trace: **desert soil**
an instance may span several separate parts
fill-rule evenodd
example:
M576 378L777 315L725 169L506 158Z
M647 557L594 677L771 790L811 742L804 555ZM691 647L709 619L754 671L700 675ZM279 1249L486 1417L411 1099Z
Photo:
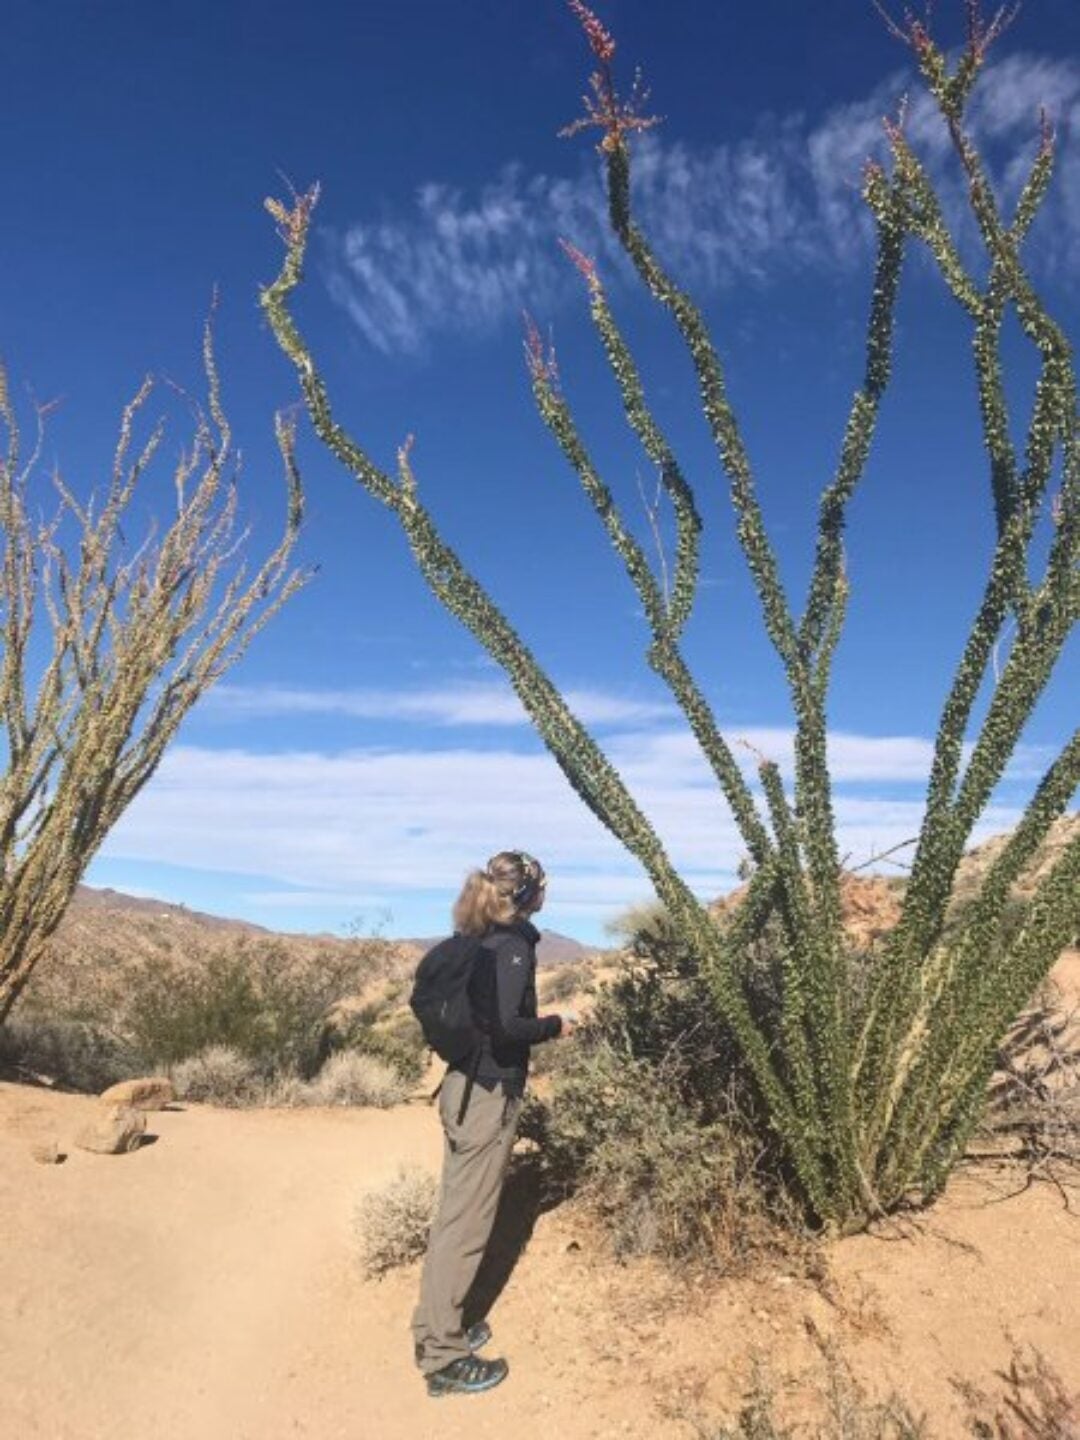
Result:
M1073 1391L1080 1388L1080 1221L1047 1184L1004 1199L1017 1177L1006 1172L962 1172L935 1208L908 1227L831 1246L824 1281L779 1274L705 1287L670 1280L647 1265L616 1265L579 1218L565 1208L542 1214L491 1319L511 1378L486 1397L430 1400L412 1366L407 1323L418 1276L415 1265L372 1283L359 1274L352 1218L359 1195L388 1181L403 1161L438 1169L440 1146L436 1117L422 1098L392 1111L224 1111L192 1104L148 1116L151 1142L124 1157L88 1154L70 1143L96 1102L84 1097L5 1083L0 1088L0 1431L5 1440L448 1440L552 1434L566 1440L692 1436L689 1414L716 1419L737 1409L756 1359L768 1365L790 1414L812 1407L821 1390L820 1342L836 1340L871 1393L899 1390L942 1437L967 1433L957 1380L996 1392L1014 1342L1038 1347ZM35 1163L30 1145L55 1138L68 1158L59 1166Z

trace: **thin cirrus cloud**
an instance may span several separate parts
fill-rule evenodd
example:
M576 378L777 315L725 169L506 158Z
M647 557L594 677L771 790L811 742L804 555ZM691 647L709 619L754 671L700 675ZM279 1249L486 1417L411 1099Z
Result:
M556 244L561 236L598 257L607 275L625 276L628 267L608 229L601 177L595 163L582 163L575 175L553 176L510 166L472 194L436 181L421 186L413 209L325 234L328 288L372 346L385 354L422 352L440 332L491 333L526 307L551 310L575 292L575 278ZM636 149L634 180L637 209L661 256L690 284L716 290L749 279L848 264L868 252L871 225L859 192L866 158L884 154L881 117L894 114L911 76L885 80L863 100L836 107L814 125L800 115L763 120L751 135L707 148L645 135ZM1037 147L1039 109L1044 106L1061 133L1057 182L1031 243L1040 270L1068 277L1080 260L1080 163L1074 138L1080 135L1080 62L1020 54L990 66L970 109L970 130L990 156L1004 198L1015 198ZM946 162L949 142L929 96L917 89L906 108L905 130L939 182L947 214L954 216L962 246L971 240L959 178Z
M219 685L205 700L203 710L221 719L266 719L276 717L337 717L369 721L397 721L437 730L457 727L526 728L532 723L510 685L492 682L412 690L354 689L310 689L281 685ZM678 723L678 714L671 703L646 700L595 690L569 688L563 693L571 710L585 725L612 733L607 745L613 761L629 773L661 771L685 784L713 784L693 735ZM828 747L830 772L835 783L852 785L861 783L926 784L932 762L933 742L918 736L866 736L837 730L829 734ZM793 772L794 734L790 728L730 724L724 734L743 770L751 772L762 757L776 762L788 777ZM1017 749L1006 778L1020 782L1040 777L1053 755L1043 748L1027 745Z
M220 715L248 718L280 716L337 716L367 720L405 720L441 726L517 726L529 723L526 713L510 686L494 683L447 686L427 690L395 691L365 688L343 690L305 689L287 686L218 686L207 699L205 706ZM671 717L671 706L593 691L572 689L565 692L566 703L585 724L609 726L640 724Z

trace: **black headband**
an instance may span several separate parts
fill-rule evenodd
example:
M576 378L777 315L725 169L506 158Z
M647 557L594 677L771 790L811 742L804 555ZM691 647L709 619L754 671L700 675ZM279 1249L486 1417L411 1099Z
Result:
M515 906L519 908L535 899L541 888L544 880L543 866L525 851L509 852L516 856L524 871L524 877L521 883L513 889L510 897ZM495 883L495 877L491 874L490 864L486 871L488 878Z

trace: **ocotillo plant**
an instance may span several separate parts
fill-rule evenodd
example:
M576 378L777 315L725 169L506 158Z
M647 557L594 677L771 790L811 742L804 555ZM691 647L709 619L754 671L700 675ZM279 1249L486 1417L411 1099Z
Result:
M910 1198L935 1194L971 1130L1001 1038L1074 929L1080 912L1080 840L1072 842L1008 932L1002 927L1012 884L1080 783L1080 731L1049 768L962 924L945 923L959 860L1080 613L1080 460L1075 373L1068 343L1032 286L1021 255L1023 241L1051 183L1055 142L1047 125L1014 214L1005 216L965 124L966 107L1004 16L987 23L969 0L967 44L953 64L923 24L909 17L901 29L948 129L990 265L984 285L968 269L927 173L899 124L886 125L892 164L867 166L863 191L876 225L877 257L868 321L864 378L850 410L835 474L822 493L812 578L801 614L789 602L757 498L753 471L714 343L698 308L662 266L632 211L632 149L635 133L653 122L617 93L613 76L614 40L581 0L569 0L597 60L585 116L570 129L596 126L606 169L610 223L641 280L673 322L693 362L707 422L729 483L737 534L760 602L762 622L786 672L795 720L795 783L790 796L774 763L761 762L759 793L749 787L682 652L682 635L695 603L701 524L692 491L655 416L594 262L567 246L586 283L591 313L628 419L670 498L677 535L672 576L658 575L589 454L535 326L526 348L536 403L624 564L651 629L647 662L670 688L716 777L755 867L744 904L726 924L713 920L681 879L635 799L505 616L445 541L421 499L406 444L395 476L382 472L333 416L325 387L291 312L317 193L269 205L285 247L284 268L262 298L277 340L295 367L315 431L350 472L397 517L427 585L505 670L534 725L581 798L648 871L674 931L697 958L718 1011L730 1028L810 1213L831 1226L854 1227ZM838 854L827 755L826 700L848 596L842 542L847 506L863 474L890 374L893 320L905 250L921 243L971 320L997 540L982 602L941 715L925 813L901 918L868 985L856 989L842 930ZM1040 375L1025 444L1018 449L1003 368L1002 326L1012 310L1038 352ZM770 919L782 938L782 1003L777 1016L758 1014L742 984L745 952ZM1050 511L1055 521L1048 559L1038 568L1033 543L1037 521ZM1004 634L1014 634L1001 674L988 678ZM977 696L993 687L983 720L974 724Z
M176 466L164 500L172 516L133 548L124 537L149 482L165 426L159 421L141 444L135 433L154 386L147 380L124 410L110 479L103 493L88 501L56 474L46 495L36 485L40 443L25 464L19 455L19 430L4 371L0 368L0 420L7 433L6 451L0 459L0 633L0 723L7 765L0 788L0 1024L4 1020L46 948L86 868L111 827L150 777L190 708L240 656L252 638L305 578L289 565L302 518L302 491L295 461L293 423L279 416L276 435L286 470L286 518L279 541L254 571L244 563L245 537L239 529L236 463L207 325L203 354L208 386L207 414L197 413L192 438ZM48 520L33 518L48 502Z

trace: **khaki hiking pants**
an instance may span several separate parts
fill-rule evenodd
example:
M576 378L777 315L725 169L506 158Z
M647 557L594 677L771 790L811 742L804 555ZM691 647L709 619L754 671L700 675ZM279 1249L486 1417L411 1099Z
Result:
M420 1295L412 1323L417 1362L425 1376L470 1353L462 1328L462 1306L487 1246L512 1148L522 1100L505 1095L501 1086L492 1091L474 1083L464 1122L457 1123L467 1077L457 1071L448 1072L440 1093L439 1106L445 1139L441 1190L422 1273Z

